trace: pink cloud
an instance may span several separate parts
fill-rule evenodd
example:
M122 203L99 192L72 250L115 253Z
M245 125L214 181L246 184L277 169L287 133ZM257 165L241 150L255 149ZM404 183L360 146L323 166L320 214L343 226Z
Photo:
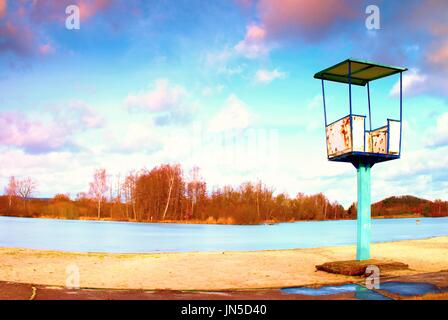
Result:
M48 55L54 53L54 48L50 45L52 44L44 44L40 46L39 47L39 51L41 55Z
M433 65L439 67L445 68L448 69L448 41L447 41L432 51L429 52L427 57L429 62Z
M447 19L448 5L448 1L432 0L425 0L423 1L419 1L406 12L403 15L400 20L404 23L406 23L408 27L419 30L423 29L431 33L432 35L439 36L447 35L448 33Z
M45 32L43 30L45 24L54 23L64 25L67 16L65 10L68 5L78 5L80 10L80 17L82 21L87 21L102 12L107 10L111 7L112 3L116 3L115 12L123 12L123 5L117 1L109 0L60 0L56 1L50 0L20 1L12 1L0 0L0 51L9 51L21 56L31 56L37 54L45 55L54 52L54 48L50 44L42 43L42 36Z
M445 22L445 24L437 22L434 22L430 27L430 29L431 33L437 36L441 36L448 35L448 26Z
M6 14L7 8L7 4L6 0L0 0L0 19L4 17Z
M138 92L129 94L124 100L123 104L130 112L141 111L147 111L155 115L154 119L156 124L161 126L176 123L186 123L191 121L193 115L198 106L196 102L191 99L190 94L183 86L172 83L166 79L158 79L154 81L154 85L148 90Z
M38 0L40 1L33 2L31 7L24 9L25 15L29 15L32 21L37 23L52 22L60 22L60 24L65 23L66 16L65 12L65 8L70 4L77 4L73 1L65 0L58 1L44 0Z
M69 142L67 129L62 126L57 125L55 122L50 123L46 123L39 121L34 121L30 120L23 114L15 112L7 112L0 114L0 126L3 130L0 130L0 144L21 148L30 153L42 153L56 150L68 145Z
M145 109L151 112L157 112L164 111L175 108L184 102L187 96L187 91L181 86L171 84L167 79L159 79L155 81L152 90L139 92L130 94L127 96L124 102L127 109Z
M80 1L79 1L78 5L80 9L80 15L81 19L88 19L93 16L107 8L111 3L111 0L82 0Z
M104 124L104 119L90 108L81 102L72 102L63 108L58 110L52 110L51 116L46 119L32 119L24 113L16 112L0 112L0 144L8 146L22 149L29 153L35 154L77 148L76 143L72 140L76 134L90 129L101 128Z
M287 38L291 37L302 36L309 40L313 40L331 31L332 28L336 22L353 19L356 15L351 0L321 0L317 1L301 0L261 0L258 5L258 9L262 24L265 26L267 33L270 38ZM363 14L362 9L358 14Z
M266 36L266 31L261 27L256 25L252 25L247 28L246 39L248 41L256 42L257 41L262 41L264 40Z
M266 31L264 27L257 25L254 24L247 26L245 38L236 45L234 49L239 54L251 59L257 58L261 56L265 55L269 52L270 48L266 42Z
M256 24L251 24L247 26L245 38L238 43L234 48L237 54L253 59L265 56L273 49L278 40L300 37L310 41L317 41L334 30L335 25L352 20L358 15L363 14L363 10L359 10L355 11L354 0L322 0L318 1L300 0L260 0L257 5L257 9L260 22ZM251 5L253 1L237 1L238 6L245 7Z
M11 51L19 55L28 55L33 49L34 44L35 40L35 36L29 27L25 24L21 24L7 20L5 23L0 25L0 51Z
M254 1L252 0L235 0L235 3L239 6L245 8L252 6L252 5Z

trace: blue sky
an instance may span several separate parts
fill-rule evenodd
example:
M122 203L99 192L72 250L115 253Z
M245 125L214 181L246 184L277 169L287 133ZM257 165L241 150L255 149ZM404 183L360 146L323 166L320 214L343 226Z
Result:
M300 0L172 1L64 0L10 1L0 0L0 186L5 185L9 176L32 176L38 183L38 196L51 196L58 192L69 192L72 196L87 190L94 168L104 167L113 176L124 175L131 169L151 168L162 163L181 163L187 176L192 166L199 166L210 188L260 179L280 192L286 192L293 196L298 192L311 193L322 192L347 206L356 199L355 171L351 165L327 162L320 82L312 78L315 72L350 57L410 68L404 77L405 103L402 159L375 166L372 175L373 201L390 195L411 194L432 199L447 199L448 175L448 113L446 73L448 69L448 3L436 0L399 2L383 1L320 0L312 2ZM398 117L398 100L394 90L398 76L372 83L373 127L382 126L387 117ZM348 111L346 85L329 84L327 92L330 120L346 115ZM380 10L380 30L368 30L365 25L366 7L374 3ZM67 30L65 7L75 3L80 9L80 30ZM367 114L364 88L355 88L354 108L356 113Z

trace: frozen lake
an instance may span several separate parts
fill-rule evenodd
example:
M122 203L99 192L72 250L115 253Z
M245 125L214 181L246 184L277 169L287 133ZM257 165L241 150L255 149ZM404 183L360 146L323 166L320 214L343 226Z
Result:
M131 253L205 251L260 250L322 247L356 244L356 221L352 220L283 223L274 225L260 225L248 226L232 225L178 224L110 222L0 217L0 247L16 247L84 252L108 252ZM418 225L414 219L382 219L372 220L372 241L379 242L424 238L448 235L448 218L421 218Z

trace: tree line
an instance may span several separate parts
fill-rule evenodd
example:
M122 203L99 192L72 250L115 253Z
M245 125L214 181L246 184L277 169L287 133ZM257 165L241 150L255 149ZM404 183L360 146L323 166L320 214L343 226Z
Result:
M132 171L122 177L118 175L109 175L105 169L99 169L94 172L87 192L78 193L73 200L68 194L58 194L50 199L31 198L37 189L37 184L31 177L20 180L14 177L10 177L3 197L0 197L0 214L5 215L75 219L96 219L149 222L221 223L226 224L247 224L288 222L305 220L356 219L356 207L354 203L347 211L339 203L329 201L323 194L307 195L299 192L294 198L284 193L275 193L274 189L260 181L243 183L237 187L227 186L209 188L197 167L185 174L179 165L164 164L149 170ZM441 201L432 202L425 200L415 202L413 198L397 198L396 202L387 199L372 206L372 216L381 215L414 214L430 216L440 216L447 215L448 203Z

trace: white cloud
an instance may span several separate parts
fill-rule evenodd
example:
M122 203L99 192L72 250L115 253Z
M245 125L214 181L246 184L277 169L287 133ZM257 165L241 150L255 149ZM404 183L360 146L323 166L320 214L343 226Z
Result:
M448 185L447 181L448 175L445 169L448 165L448 157L446 148L427 148L422 147L403 152L400 159L385 163L385 165L375 166L373 173L375 177L373 180L372 190L375 190L377 200L390 196L408 194L432 200L439 198L447 199L446 189Z
M232 51L227 48L224 49L219 51L213 52L207 52L205 56L205 61L207 65L212 65L210 66L217 65L224 65L230 60L232 56Z
M109 142L109 151L123 153L151 153L161 149L163 145L162 140L158 133L158 130L150 123L131 123L123 130L114 130L109 133L107 139Z
M447 146L448 144L448 111L440 116L439 116L437 120L436 126L432 133L428 135L427 145L430 146L434 147Z
M407 73L403 73L403 81L402 85L403 89L403 94L406 94L406 96L414 96L421 93L425 90L426 80L426 76L421 74L418 69L412 69ZM395 97L399 96L400 92L400 84L398 80L393 87L390 93L390 95Z
M258 58L266 55L269 53L270 49L266 42L266 32L263 27L252 24L247 27L245 38L235 45L234 50L235 48L236 53L250 59Z
M217 51L211 51L206 53L203 60L206 67L213 68L217 73L231 76L242 73L245 69L245 65L238 62L241 57L249 59L255 59L263 57L267 55L273 47L272 43L267 42L265 29L261 26L251 24L246 27L246 31L244 39L240 41L235 45L231 46L226 46L222 49Z
M15 176L19 178L32 177L37 183L37 190L34 196L52 196L57 193L69 192L73 195L87 187L88 189L88 182L93 171L92 163L96 158L82 153L60 152L54 152L43 154L28 154L20 150L2 151L3 156L0 160L0 185L6 184L7 176Z
M233 94L228 97L226 102L226 106L209 122L209 130L214 132L230 130L235 129L244 129L250 126L252 122L253 118L248 109L247 105L237 97Z
M271 82L276 79L286 78L286 73L280 71L276 69L272 70L261 69L256 72L255 77L256 82L262 84L267 84Z
M203 60L205 67L212 69L218 73L224 75L231 76L242 73L245 65L234 62L237 55L234 49L229 49L227 47L219 51L207 52Z
M159 125L166 125L174 123L185 123L191 120L194 112L198 108L198 104L190 99L190 95L184 87L179 85L173 84L165 79L156 79L151 89L146 91L142 91L130 94L124 99L124 107L130 111L147 111L156 114L155 123Z
M67 105L62 105L58 108L52 108L51 111L54 115L56 120L61 123L66 127L69 127L74 129L78 128L87 129L94 129L101 128L105 125L106 121L103 115L99 113L92 107L86 103L80 100L70 101Z
M211 96L215 94L221 93L223 91L224 87L223 85L217 85L215 86L205 86L202 90L202 95L205 96Z
M317 95L315 96L307 102L307 109L311 109L310 110L314 109L321 108L323 104L322 96L321 95Z
M176 107L183 102L183 101L188 95L186 90L182 86L171 84L167 79L159 79L155 81L152 90L129 94L125 99L124 103L127 109L144 109L153 112L165 111Z

